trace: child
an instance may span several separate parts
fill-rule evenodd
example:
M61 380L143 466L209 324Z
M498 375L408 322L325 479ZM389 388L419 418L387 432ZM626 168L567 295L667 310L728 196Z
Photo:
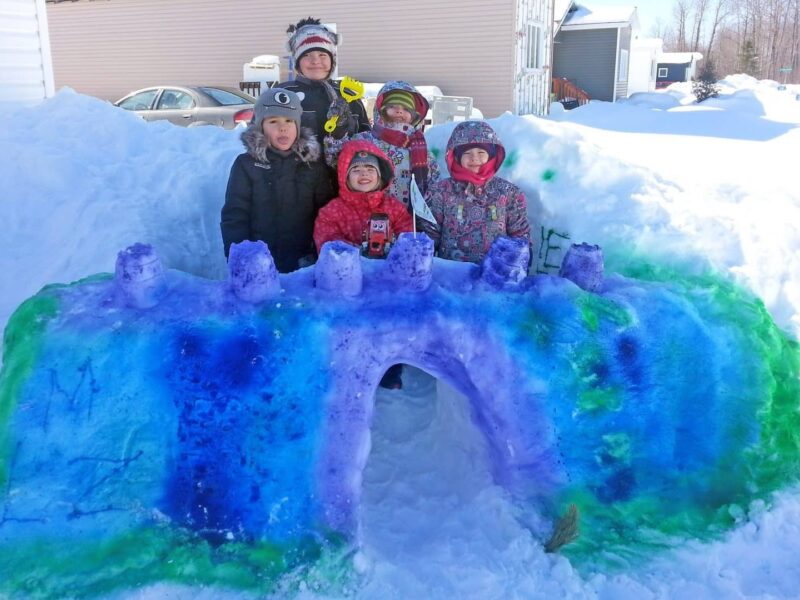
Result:
M371 142L388 156L393 166L394 178L388 192L408 207L410 203L410 189L412 173L423 195L429 186L441 179L438 165L432 154L428 152L423 130L423 121L429 109L428 101L410 84L402 81L391 81L383 86L376 99L372 131L355 134L351 139L362 139ZM335 167L337 155L346 140L337 140L328 135L325 139L325 157L328 164Z
M519 188L505 179L495 176L505 158L505 151L493 129L484 121L465 121L456 126L448 142L445 159L452 176L433 185L429 191L427 202L437 222L437 227L426 227L426 231L434 240L441 258L479 263L487 253L495 239L500 236L525 238L530 244L530 227L527 217L525 196Z
M382 258L386 256L394 240L399 233L412 231L413 226L411 216L402 204L387 192L393 178L391 164L387 156L371 143L363 140L354 140L343 145L338 164L338 174L340 195L320 210L314 226L314 239L318 251L327 241L341 240L360 247L366 256ZM374 238L386 240L377 247L372 243L377 240L369 238L372 233Z
M411 216L402 203L387 193L393 177L391 163L384 153L372 144L364 140L354 140L344 144L338 162L338 174L340 195L320 210L314 228L314 239L318 250L328 241L341 240L360 247L363 255L381 259L387 255L391 245L400 233L412 231L413 225ZM402 389L402 364L390 366L379 384L389 389Z
M314 262L313 229L315 219L320 208L329 201L333 194L326 166L319 162L320 149L316 138L310 130L300 128L300 119L303 111L299 97L293 92L280 88L272 88L261 94L255 104L253 121L241 136L247 151L236 158L230 172L224 205L221 212L221 228L226 258L231 244L247 240L267 242L279 273L287 273Z
M368 130L370 126L365 108L361 102L346 103L341 96L338 82L330 79L336 65L339 36L320 23L319 19L309 17L289 26L287 31L290 35L286 46L291 54L295 65L296 76L294 80L278 84L281 88L289 89L299 94L304 111L303 125L312 129L321 145L325 136L324 125L332 111L340 115L337 128L334 132L336 137Z

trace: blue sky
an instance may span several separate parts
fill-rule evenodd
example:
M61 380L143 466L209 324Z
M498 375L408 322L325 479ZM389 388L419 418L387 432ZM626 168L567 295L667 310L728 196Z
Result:
M642 33L648 35L657 18L660 18L665 24L670 22L671 18L673 3L671 0L636 0L627 2L624 0L578 0L578 3L590 8L596 8L610 6L637 6Z

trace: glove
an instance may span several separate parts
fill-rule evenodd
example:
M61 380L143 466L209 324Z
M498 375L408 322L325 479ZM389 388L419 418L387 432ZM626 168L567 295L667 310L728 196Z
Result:
M329 107L326 117L328 119L337 115L338 118L335 130L329 134L335 139L340 139L346 136L356 133L358 129L358 123L356 118L351 112L347 102L341 98L337 98Z

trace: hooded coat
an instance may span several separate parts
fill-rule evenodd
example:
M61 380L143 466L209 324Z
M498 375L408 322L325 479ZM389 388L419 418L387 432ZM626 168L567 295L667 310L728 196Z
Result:
M387 156L372 144L364 140L353 140L343 145L338 164L339 196L321 209L314 226L314 240L318 251L325 242L340 240L361 247L370 219L374 214L381 213L388 215L393 234L412 231L413 227L411 216L402 203L390 195L388 188L392 178L392 166ZM381 166L380 173L383 185L377 191L367 192L357 192L349 189L347 182L347 174L354 156L362 150L378 157Z
M333 192L326 166L319 161L320 148L316 138L310 130L303 128L289 153L281 153L272 148L259 125L251 124L241 136L247 151L236 158L230 172L224 205L221 212L221 228L226 258L231 244L246 240L267 242L279 273L286 273L295 270L314 260L313 227L319 209L331 199Z
M505 157L505 150L493 129L485 121L464 121L455 128L448 142L446 152L446 162L451 172L456 163L455 150L458 146L474 144L486 144L494 146L495 156L490 178L481 185L451 177L434 184L429 190L426 200L438 226L425 226L426 232L433 238L440 257L447 259L479 263L487 253L496 238L502 236L526 238L530 244L530 227L527 216L526 200L522 191L514 184L496 175Z
M402 202L407 208L410 204L411 167L410 148L406 145L397 146L381 139L374 131L370 130L357 134L349 139L356 140L365 140L375 145L386 154L392 164L394 178L389 189L390 194ZM373 111L373 123L378 123L385 126L381 112L384 97L390 92L396 90L407 91L413 95L418 116L417 120L411 124L403 126L400 130L408 134L423 130L424 119L429 109L429 105L426 99L411 84L401 81L390 81L383 86L378 94ZM347 139L337 140L328 135L325 139L325 160L332 167L336 167L338 155ZM439 167L435 158L431 153L427 152L428 175L426 185L418 181L421 190L440 180L441 176Z

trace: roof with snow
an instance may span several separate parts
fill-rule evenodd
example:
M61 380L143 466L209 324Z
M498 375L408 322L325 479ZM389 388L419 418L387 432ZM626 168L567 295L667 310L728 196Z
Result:
M573 4L563 20L561 28L565 30L611 28L631 26L635 29L639 29L639 23L636 6L601 7L594 9L577 4Z
M703 56L700 52L668 52L660 54L658 62L661 64L684 64L692 62L702 60Z

